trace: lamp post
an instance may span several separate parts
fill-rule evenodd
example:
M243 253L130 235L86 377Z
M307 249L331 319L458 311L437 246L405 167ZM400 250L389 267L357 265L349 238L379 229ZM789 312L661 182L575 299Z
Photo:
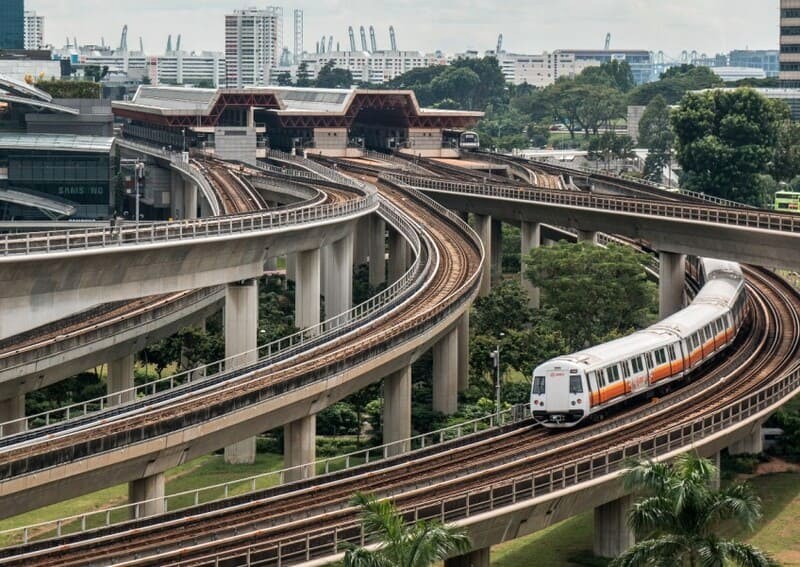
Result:
M144 178L145 174L145 164L141 159L137 158L135 159L121 159L119 164L127 166L133 166L135 201L135 216L136 228L139 229L140 213L140 188L139 184L140 180Z
M493 361L496 373L495 380L495 389L496 397L495 402L498 421L501 410L501 358L500 360L501 347L500 342L504 336L504 333L500 333L498 343L495 350L490 353L490 357Z

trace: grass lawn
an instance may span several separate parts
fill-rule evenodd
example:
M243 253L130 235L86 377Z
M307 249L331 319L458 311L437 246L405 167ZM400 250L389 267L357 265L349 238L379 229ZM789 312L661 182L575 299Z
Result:
M757 491L762 500L765 523L752 534L740 534L750 543L771 554L784 566L800 567L800 496L800 473L782 473L760 476L749 481Z

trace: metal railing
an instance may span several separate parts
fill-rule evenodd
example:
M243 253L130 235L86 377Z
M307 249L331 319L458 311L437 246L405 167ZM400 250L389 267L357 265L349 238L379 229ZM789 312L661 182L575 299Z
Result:
M218 501L234 496L245 496L285 482L290 475L305 478L319 474L325 475L355 469L401 455L406 456L417 451L529 419L530 412L527 406L516 406L496 414L492 414L405 439L340 455L318 459L312 463L305 464L166 495L162 497L125 504L0 531L0 544L10 545L16 543L26 544L33 541L83 532L120 523L145 516L144 509L153 504L163 504L164 513Z
M388 201L381 201L380 214L401 231L407 239L416 258L406 272L396 281L364 302L343 313L300 331L245 352L192 368L170 376L153 380L103 396L0 423L0 439L16 434L21 429L31 430L90 416L130 401L139 401L192 384L205 383L237 370L263 368L298 352L312 342L316 345L338 334L341 328L358 326L404 296L414 282L424 275L427 255L423 253L423 246L419 234L422 229Z
M346 185L359 189L365 189L366 184L350 177L342 174L337 171L322 165L312 160L277 150L270 150L268 157L274 159L296 164L301 167L311 172L316 173L322 178L329 181Z
M406 176L400 174L388 173L385 177L424 189L533 202L565 206L679 219L792 233L800 232L800 219L787 215L780 215L761 210L743 209L705 208L701 206L668 202L643 201L580 193L549 191L536 189L514 188L495 185L454 182Z
M470 519L517 504L552 495L555 499L560 491L593 480L620 474L628 465L631 459L661 459L677 451L694 447L708 437L747 420L778 405L795 394L800 387L800 371L795 370L753 393L710 414L640 439L620 445L553 467L537 470L452 496L433 500L403 509L405 521L436 520L446 523L459 522L467 525ZM366 532L360 520L350 520L336 527L313 531L301 537L288 538L284 540L242 546L235 550L207 554L207 563L195 562L196 566L247 558L258 559L250 565L289 565L338 555L345 543L361 546L377 542L376 534ZM240 537L253 537L249 534Z
M430 175L430 172L420 166L410 159L405 159L392 154L383 153L372 150L364 149L363 152L364 157L370 158L391 163L396 164L402 169L411 172L423 175Z
M180 242L195 239L242 235L342 218L378 208L379 202L376 194L371 194L351 200L309 208L270 211L205 219L159 222L145 224L132 222L102 230L95 229L73 230L4 235L0 240L0 256L4 257L112 248L170 242Z

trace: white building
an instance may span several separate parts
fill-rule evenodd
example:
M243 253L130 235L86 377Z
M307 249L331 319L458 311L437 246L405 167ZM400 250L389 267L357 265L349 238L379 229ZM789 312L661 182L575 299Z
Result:
M279 7L268 7L264 9L251 8L234 12L225 16L225 52L227 67L225 84L230 87L261 86L268 84L270 69L279 65L281 52L283 47L283 9Z
M363 82L375 84L381 84L389 81L402 74L414 69L448 64L446 57L430 54L423 54L417 51L377 51L372 53L364 51L335 51L326 53L306 54L302 61L306 64L310 77L315 79L319 72L328 62L333 61L336 68L344 69L351 72L354 82Z
M710 67L711 72L712 71L725 82L733 82L745 79L763 79L767 78L766 72L762 69L747 67L725 66L720 66L718 67Z
M44 16L37 16L36 11L24 11L24 49L29 50L40 50L44 45Z
M600 61L576 61L574 54L568 53L557 52L544 52L540 54L523 54L501 53L498 58L501 69L507 81L516 85L520 85L525 83L538 88L542 88L552 84L560 77L574 77L580 74L585 68L600 65Z

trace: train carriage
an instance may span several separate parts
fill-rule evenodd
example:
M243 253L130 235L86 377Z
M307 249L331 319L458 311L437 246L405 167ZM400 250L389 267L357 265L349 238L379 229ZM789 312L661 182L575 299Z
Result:
M588 418L600 416L615 405L680 379L715 356L732 343L745 317L746 297L740 266L731 262L709 261L701 264L701 277L705 284L690 306L646 329L616 340L546 362L534 370L531 394L531 411L534 418L548 427L571 427Z

